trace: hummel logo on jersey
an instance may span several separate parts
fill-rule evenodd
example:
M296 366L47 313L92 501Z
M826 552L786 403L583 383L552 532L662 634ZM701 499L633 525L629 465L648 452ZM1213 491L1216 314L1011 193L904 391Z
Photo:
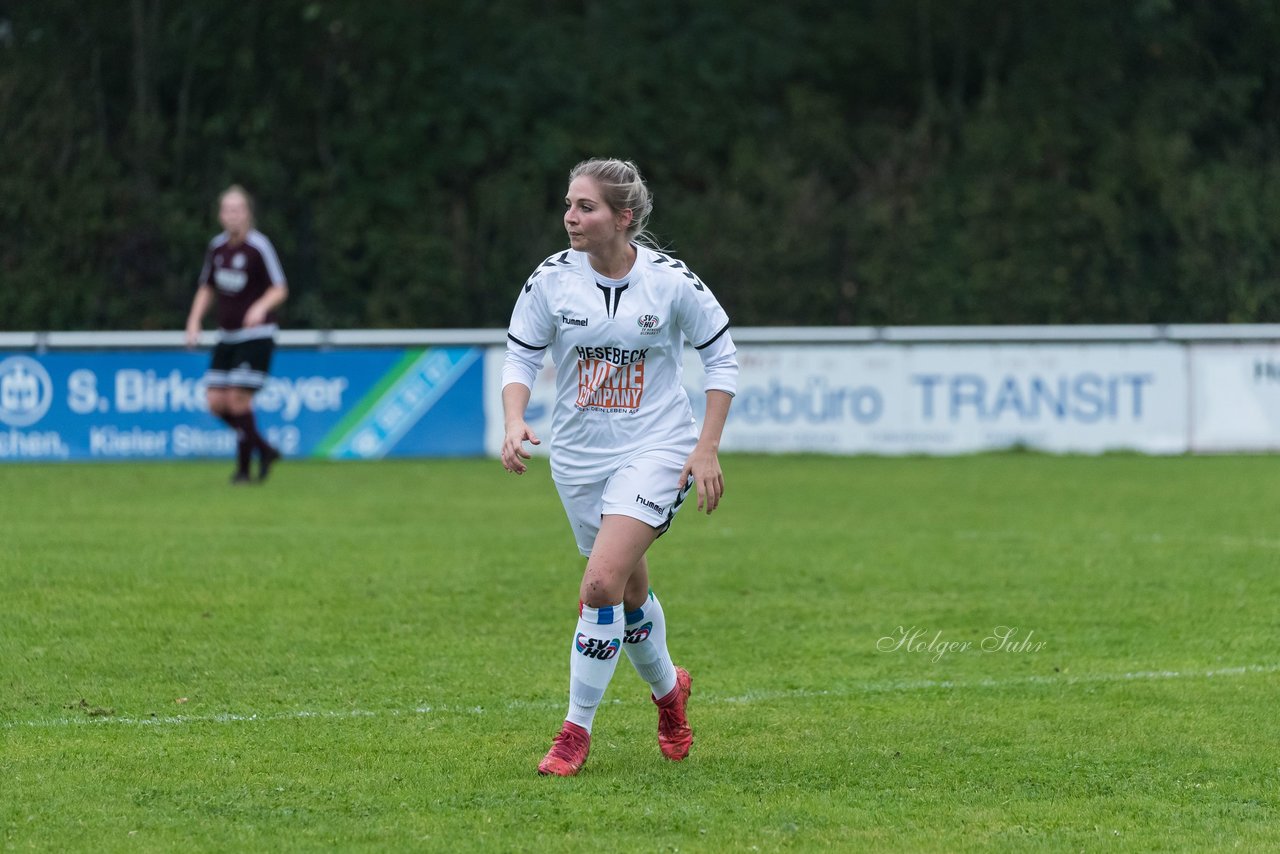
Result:
M620 644L617 638L606 640L586 637L582 632L576 636L575 645L578 652L589 658L605 661L612 659L617 655L620 648Z
M574 318L561 314L562 324L580 327L588 327L588 318Z
M652 620L632 629L625 629L624 644L638 644L643 642L648 639L653 627Z
M639 503L655 511L660 513L664 512L664 506L645 498L640 495L636 495L636 503Z

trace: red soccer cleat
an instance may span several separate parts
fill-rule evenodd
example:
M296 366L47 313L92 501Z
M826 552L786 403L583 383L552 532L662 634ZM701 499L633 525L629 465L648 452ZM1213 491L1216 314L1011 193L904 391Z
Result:
M554 738L552 746L538 766L538 773L542 775L550 775L566 777L576 775L585 762L589 754L591 737L589 731L566 720L561 730Z
M676 666L676 687L662 699L653 698L659 710L658 733L658 743L663 754L670 760L677 761L684 759L689 753L693 740L693 735L687 719L686 710L687 701L691 693L691 677L687 670Z

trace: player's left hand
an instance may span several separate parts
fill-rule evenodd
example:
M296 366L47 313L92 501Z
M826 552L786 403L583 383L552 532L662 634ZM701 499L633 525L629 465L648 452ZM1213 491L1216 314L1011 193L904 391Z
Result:
M697 510L702 511L705 505L706 512L709 516L718 505L724 493L724 481L716 450L699 444L689 456L682 471L678 486L683 491L691 476L697 488Z
M247 328L261 325L265 322L267 311L259 305L255 303L249 307L244 316L243 325Z
M540 445L541 441L523 419L517 419L507 424L505 436L500 455L505 469L510 472L521 476L528 468L522 461L532 459L531 453L522 446L525 440L534 445Z

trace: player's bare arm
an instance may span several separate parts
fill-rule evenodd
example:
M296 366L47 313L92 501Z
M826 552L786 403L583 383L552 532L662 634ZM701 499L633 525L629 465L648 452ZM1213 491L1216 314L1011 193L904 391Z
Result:
M187 321L185 332L185 343L188 348L195 346L198 342L202 327L203 318L213 301L213 288L207 284L202 284L197 289Z
M697 492L697 509L711 514L718 505L724 493L723 473L718 460L719 443L732 399L731 395L724 391L712 389L707 391L707 403L703 426L698 442L686 462L678 485L682 491L692 476Z
M273 283L258 300L253 303L245 313L244 324L247 327L263 325L270 312L285 302L288 297L288 288L286 284L282 283Z
M502 394L504 414L505 434L501 452L501 458L505 469L518 475L528 470L523 461L531 458L531 453L525 449L523 444L526 440L537 446L542 442L523 419L530 398L531 390L521 383L512 382L504 386Z

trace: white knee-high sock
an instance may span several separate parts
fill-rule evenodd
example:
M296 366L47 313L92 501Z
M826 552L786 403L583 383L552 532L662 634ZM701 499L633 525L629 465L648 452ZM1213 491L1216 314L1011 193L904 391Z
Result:
M624 623L623 604L593 608L580 603L578 620L570 655L570 687L569 710L565 719L590 731L595 713L615 670L621 645Z
M663 698L673 690L676 684L675 668L666 643L666 628L664 611L651 589L643 607L626 613L624 649L640 677L648 683L655 698Z

